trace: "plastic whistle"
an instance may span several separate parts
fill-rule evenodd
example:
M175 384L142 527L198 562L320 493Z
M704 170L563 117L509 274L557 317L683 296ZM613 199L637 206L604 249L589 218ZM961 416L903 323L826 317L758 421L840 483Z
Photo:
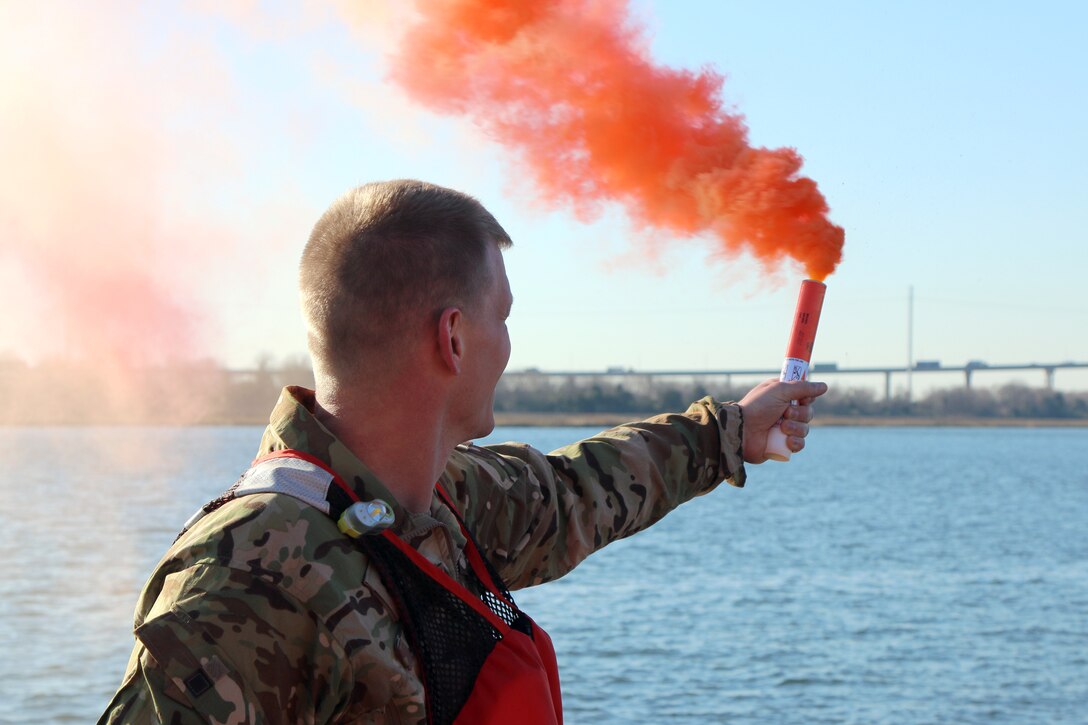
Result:
M815 280L807 279L802 281L785 359L780 376L780 381L798 381L807 379L814 342L826 289L826 284ZM768 459L778 461L789 461L792 453L786 445L786 436L781 429L781 421L769 431L766 452Z

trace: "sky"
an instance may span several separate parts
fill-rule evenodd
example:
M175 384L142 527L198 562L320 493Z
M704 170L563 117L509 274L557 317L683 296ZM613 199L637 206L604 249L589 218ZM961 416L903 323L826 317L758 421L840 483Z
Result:
M476 195L515 239L505 256L514 295L511 370L689 369L778 368L804 267L788 261L770 268L747 254L725 254L711 234L687 237L637 224L618 203L596 202L579 209L544 198L523 158L470 115L440 113L409 97L391 74L391 53L427 64L428 49L403 46L400 33L411 21L402 4L238 1L227 3L0 3L0 305L0 355L34 362L62 355L152 364L180 356L211 358L238 369L306 354L295 289L297 261L313 222L337 195L366 180L414 177ZM913 358L951 365L1088 361L1084 168L1088 167L1088 50L1082 40L1088 6L1079 2L754 3L641 0L627 6L651 60L661 67L720 73L724 109L743 118L752 147L794 148L828 203L828 220L846 231L842 262L830 277L814 358L847 367L902 365L908 357L908 293L913 289ZM1059 388L1087 390L1088 374L1058 371ZM1040 385L1042 373L1024 373L1023 381ZM645 151L634 137L629 154Z

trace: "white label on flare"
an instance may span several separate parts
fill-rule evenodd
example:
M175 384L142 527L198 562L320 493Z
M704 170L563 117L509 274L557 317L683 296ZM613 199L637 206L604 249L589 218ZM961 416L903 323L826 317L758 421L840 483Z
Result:
M783 365L780 377L780 381L798 381L805 380L809 369L809 365L808 361L797 358L786 358Z

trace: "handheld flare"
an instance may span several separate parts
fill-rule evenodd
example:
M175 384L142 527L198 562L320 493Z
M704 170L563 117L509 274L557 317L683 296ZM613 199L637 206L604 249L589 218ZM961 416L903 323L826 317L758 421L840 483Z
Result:
M805 380L808 374L814 342L826 289L826 285L816 280L808 279L802 281L785 359L780 376L780 381L794 381ZM770 460L785 461L790 460L791 452L786 444L786 437L779 424L773 427L769 433L766 454Z

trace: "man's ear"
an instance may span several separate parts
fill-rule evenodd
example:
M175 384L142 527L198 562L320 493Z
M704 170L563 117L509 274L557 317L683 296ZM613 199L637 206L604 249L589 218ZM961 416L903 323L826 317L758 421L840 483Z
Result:
M452 374L456 375L460 373L463 358L464 346L463 334L464 320L462 312L458 307L448 307L443 310L439 318L437 334L438 349L440 358Z

